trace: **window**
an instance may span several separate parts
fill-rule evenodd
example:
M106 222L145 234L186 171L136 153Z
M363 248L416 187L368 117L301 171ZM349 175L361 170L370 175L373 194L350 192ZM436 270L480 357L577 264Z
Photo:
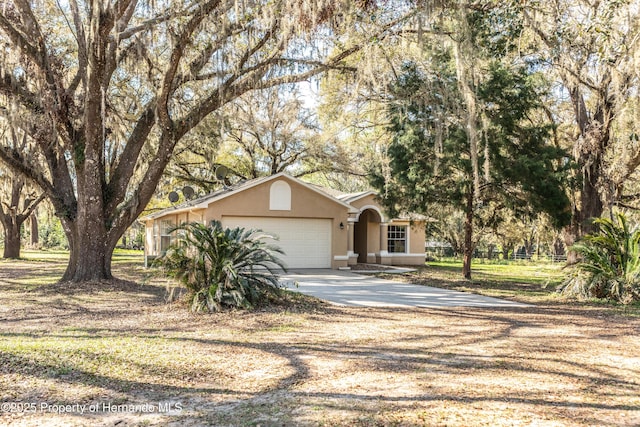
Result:
M387 249L389 253L407 253L407 234L406 236L407 226L392 225L388 225L388 247Z
M166 252L168 248L173 242L173 237L169 231L175 226L171 220L160 220L160 249L159 253L162 255Z
M175 227L174 226L173 222L170 220L162 220L160 221L161 235L165 236L170 235L170 230Z

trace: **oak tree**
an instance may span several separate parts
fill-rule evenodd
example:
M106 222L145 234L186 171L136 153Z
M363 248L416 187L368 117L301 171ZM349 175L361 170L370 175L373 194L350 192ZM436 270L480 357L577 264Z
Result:
M543 2L532 0L523 3L527 29L531 30L539 44L536 55L540 60L539 64L558 84L555 102L549 105L550 115L568 129L566 135L578 166L577 193L574 199L572 227L567 235L570 243L581 236L593 231L592 220L599 217L614 205L627 202L628 184L640 166L640 146L637 142L638 125L635 105L639 87L638 60L640 52L640 3L636 1L612 1L556 0ZM571 112L569 119L564 119L562 111L565 98Z
M34 141L46 165L46 169L15 147L0 145L0 159L42 187L60 218L69 243L70 259L63 280L88 281L111 279L111 255L120 237L147 205L178 143L214 111L247 92L300 81L324 71L342 66L342 61L374 35L368 27L382 28L375 36L378 41L393 24L366 19L371 2L364 0L355 2L319 0L281 1L187 0L167 2L149 2L138 0L83 0L55 1L1 0L0 5L0 38L4 47L0 55L0 94L6 103L20 108L28 119L24 129ZM335 34L354 27L354 20L361 18L362 36L345 42ZM350 13L350 8L357 8L358 14Z
M0 219L4 232L4 243L3 258L19 258L21 249L21 228L28 218L31 222L31 238L37 233L37 220L33 214L38 205L45 198L45 194L39 190L23 176L8 168L0 163ZM27 134L20 135L18 130L13 127L7 127L2 134L1 138L5 140L5 144L23 152L30 152Z

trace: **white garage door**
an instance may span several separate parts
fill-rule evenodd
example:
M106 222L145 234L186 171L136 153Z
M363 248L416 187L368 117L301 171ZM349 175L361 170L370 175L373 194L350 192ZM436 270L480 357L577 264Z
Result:
M288 268L331 268L331 219L283 218L257 217L222 217L222 224L226 227L243 227L249 229L259 229L279 237L279 241L270 242L280 247L285 253L282 257Z

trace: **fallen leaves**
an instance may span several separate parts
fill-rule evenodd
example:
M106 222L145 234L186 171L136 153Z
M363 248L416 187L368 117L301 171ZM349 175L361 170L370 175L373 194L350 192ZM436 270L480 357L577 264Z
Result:
M353 425L370 426L461 425L513 426L636 425L640 424L640 319L622 316L611 308L551 304L522 309L386 309L336 307L307 301L296 308L295 301L263 311L192 315L179 304L164 304L164 287L147 280L143 293L127 288L63 294L14 286L0 277L0 402L32 400L64 404L110 402L121 404L173 401L181 403L183 410L176 414L106 413L80 416L31 413L0 415L0 423L7 425L140 425ZM24 261L19 274L8 281L25 280L30 264Z

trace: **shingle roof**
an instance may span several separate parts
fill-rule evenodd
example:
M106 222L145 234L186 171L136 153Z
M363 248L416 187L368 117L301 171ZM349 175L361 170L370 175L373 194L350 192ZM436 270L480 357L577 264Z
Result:
M215 199L223 195L237 191L245 187L249 187L269 178L269 177L254 178L256 179L238 181L239 182L215 191L204 196L175 205L158 211L140 218L141 221L145 221L166 215L168 213L177 213L194 209L206 208L209 203Z
M370 191L364 191L353 193L343 194L337 198L339 198L339 199L349 203L356 200L371 194L377 194L376 192L372 191L368 190Z
M196 199L163 209L159 211L140 218L140 222L154 219L172 213L179 213L189 211L195 209L206 209L210 203L234 193L257 185L282 176L285 176L321 194L337 203L353 209L348 203L330 194L320 187L304 182L285 173L279 173L279 174L242 181L235 184L216 191Z

